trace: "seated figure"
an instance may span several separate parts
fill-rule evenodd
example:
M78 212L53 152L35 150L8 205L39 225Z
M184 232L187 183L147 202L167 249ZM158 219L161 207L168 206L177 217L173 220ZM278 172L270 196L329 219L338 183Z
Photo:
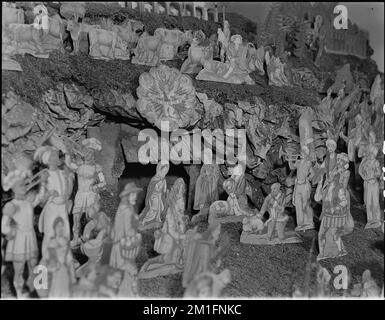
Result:
M204 63L204 69L197 75L196 79L199 80L222 82L238 84L256 84L249 75L250 71L247 58L248 54L248 46L242 43L242 37L239 35L235 35L231 37L227 52L228 61L224 63L219 61L207 60Z

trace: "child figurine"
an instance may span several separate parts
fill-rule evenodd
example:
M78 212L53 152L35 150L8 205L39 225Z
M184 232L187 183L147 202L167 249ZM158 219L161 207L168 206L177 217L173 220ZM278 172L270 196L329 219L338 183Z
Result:
M99 151L102 149L100 141L95 138L91 138L81 141L85 151L83 161L76 164L71 162L70 155L66 155L66 165L77 173L78 181L78 190L75 197L74 206L72 211L73 215L73 239L70 246L75 247L80 244L80 236L81 228L80 221L83 213L86 213L88 219L89 217L89 210L93 203L98 200L98 194L99 190L105 187L106 183L104 175L102 171L102 167L95 162L95 152Z
M379 162L376 158L378 150L373 144L367 148L367 152L359 166L359 173L364 181L364 200L366 208L367 214L367 223L364 229L377 228L381 227L381 212L379 198L379 179L382 174Z
M1 227L2 233L6 235L8 240L5 253L5 261L12 261L14 269L14 277L13 282L16 292L16 296L19 298L23 296L22 292L24 283L23 273L26 262L29 270L29 277L27 283L31 291L33 291L33 269L37 263L39 253L37 243L36 235L34 230L33 219L34 208L44 198L44 188L40 187L38 194L34 196L28 193L28 189L26 177L27 173L19 170L15 170L8 173L3 182L3 187L4 191L12 190L14 193L14 199L10 201L4 206Z

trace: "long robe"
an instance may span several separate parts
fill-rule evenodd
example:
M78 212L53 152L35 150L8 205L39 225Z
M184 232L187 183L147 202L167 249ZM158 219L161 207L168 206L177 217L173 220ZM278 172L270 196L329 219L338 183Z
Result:
M201 173L198 178L196 182L194 201L194 210L200 210L202 205L204 209L205 208L209 207L213 202L217 201L219 197L218 192L218 176L215 171L216 170L215 165L205 165L205 163L202 167Z
M112 236L113 245L112 247L110 259L110 266L121 270L125 270L124 269L126 262L121 254L120 241L125 238L130 237L136 234L136 227L138 223L137 221L138 219L133 206L131 205L120 204L116 214L114 224Z
M166 206L166 196L167 186L166 179L159 176L155 175L151 180L148 186L145 201L145 207L140 215L140 219L143 225L148 224L152 222L156 222L160 223L162 222L161 218Z

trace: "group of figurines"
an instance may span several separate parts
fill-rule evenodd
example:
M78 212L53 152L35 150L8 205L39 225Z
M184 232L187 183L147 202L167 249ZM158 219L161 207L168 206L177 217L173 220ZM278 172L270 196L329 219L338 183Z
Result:
M156 167L156 173L148 184L144 209L138 214L136 204L138 194L143 191L132 182L127 183L119 195L120 203L112 223L109 217L100 210L100 192L106 185L102 169L95 161L95 153L101 150L101 143L95 138L83 139L81 146L70 150L62 144L53 143L39 147L34 154L35 163L25 154L14 160L15 170L10 171L3 179L3 190L13 190L13 199L3 207L2 232L7 238L4 259L13 263L14 273L13 283L17 297L24 297L24 284L43 297L135 297L139 295L138 279L146 279L178 273L182 273L182 284L188 296L210 297L217 296L230 280L229 269L219 272L221 248L218 244L222 222L242 222L243 228L240 238L241 243L260 245L273 245L302 242L298 232L315 229L313 211L310 203L311 181L317 184L314 200L322 203L321 224L318 234L319 252L317 260L339 257L347 254L341 237L353 231L354 222L350 212L350 197L348 189L349 169L349 159L347 153L336 153L336 141L329 138L326 143L328 153L322 164L313 165L309 146L302 146L300 160L289 159L289 166L298 170L292 202L295 207L297 226L294 231L285 229L290 216L285 213L287 199L279 183L274 183L260 210L251 208L247 203L252 191L245 175L246 166L243 162L228 167L228 178L223 181L223 188L228 195L227 201L219 200L218 186L222 172L217 164L203 164L195 188L193 208L199 212L191 221L186 212L186 184L182 178L177 178L172 186L168 188L166 179L170 166L168 161L160 161ZM364 181L364 198L367 215L366 228L377 228L382 226L379 198L379 178L382 174L376 157L378 150L373 143L372 131L368 143L361 145L360 150L363 159L358 170ZM139 271L135 261L142 246L142 232L153 231L155 240L153 249L159 254L144 263ZM45 267L48 273L48 286L43 289L36 286L36 274L35 269L37 265ZM37 205L42 207L38 223L38 231L44 235L40 251L34 228L34 209ZM200 233L196 222L208 216L207 231ZM89 258L82 266L73 256L78 252ZM26 284L23 277L25 263L28 267L29 277ZM45 167L33 176L33 168L38 163ZM76 174L77 190L73 203L71 198ZM69 213L73 215L72 240L70 229ZM81 223L83 213L88 221L83 229Z
M148 185L144 211L138 216L136 209L137 194L143 191L132 182L127 183L119 195L120 203L113 221L101 210L99 193L107 186L101 167L95 160L96 152L101 151L101 142L95 137L84 139L81 144L72 141L71 147L52 132L50 137L44 136L41 145L32 156L24 153L14 160L14 168L3 179L3 191L12 190L13 198L4 205L2 219L2 233L5 237L5 249L2 253L4 261L12 262L14 271L13 284L18 298L26 297L35 291L42 298L87 297L135 297L139 295L138 280L168 274L183 272L183 285L188 296L210 297L217 296L230 280L230 275L227 269L217 272L220 265L219 250L216 245L220 232L220 224L211 225L205 232L199 233L196 228L187 231L188 216L184 214L186 185L182 178L177 179L169 191L165 178L169 169L169 163L158 163L155 175ZM138 272L135 260L142 246L141 232L156 228L154 249L160 255L147 261ZM37 206L43 207L38 222L38 231L43 234L41 246L35 231L34 214ZM23 276L26 264L28 268L28 278L26 282ZM78 257L88 257L87 261L80 265ZM69 217L72 212L72 234L70 228L71 222ZM77 193L72 201L73 189ZM40 272L46 272L45 276L39 276ZM85 214L86 224L82 223Z
M85 16L85 7L80 3L63 3L60 8L60 13L49 17L47 7L42 4L35 6L32 11L35 17L34 22L30 24L24 24L24 11L12 3L3 3L3 14L2 51L3 69L18 71L23 71L17 61L10 58L16 54L29 54L41 58L48 58L50 53L54 50L66 51L69 36L73 45L72 54L85 53L96 59L108 60L113 59L130 60L134 64L156 66L165 61L177 59L185 56L185 48L189 46L187 57L182 64L180 72L188 74L197 74L196 79L200 80L222 82L238 84L255 84L254 80L250 77L250 73L255 71L261 75L265 74L264 63L266 63L269 83L276 86L291 85L290 73L286 64L287 60L287 55L276 57L271 46L260 46L257 50L254 44L245 42L239 34L231 35L229 22L225 20L216 33L208 37L201 31L157 28L151 36L145 29L144 24L140 21L128 19L121 25L114 25L110 19L102 19L99 24L87 24Z

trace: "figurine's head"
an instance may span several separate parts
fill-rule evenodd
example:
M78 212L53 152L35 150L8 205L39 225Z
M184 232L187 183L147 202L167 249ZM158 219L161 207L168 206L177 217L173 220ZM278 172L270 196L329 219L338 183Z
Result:
M82 144L84 148L84 158L85 162L91 163L94 162L95 158L95 152L100 151L101 151L102 147L101 143L98 139L94 138L87 138L89 139L84 139L82 142Z
M62 163L62 162L59 156L59 152L60 151L55 148L48 146L42 146L44 147L40 147L35 151L34 158L34 159L39 161L45 165L46 165L51 169L56 170Z
M238 45L242 44L243 40L241 35L233 35L232 37L231 35L230 41L234 43L236 46L240 46Z
M10 172L9 172L5 178L3 180L3 190L6 191L10 190L11 188L14 193L15 197L16 198L24 198L27 192L27 174L25 171L15 170Z
M64 221L62 217L59 217L55 219L53 225L54 233L56 237L59 236L61 237L64 236Z
M121 192L119 196L122 200L123 201L127 201L129 204L134 205L136 204L137 196L140 191L143 189L136 187L135 183L127 183L123 191Z
M271 193L273 197L274 195L274 197L278 195L280 191L280 187L281 187L280 183L274 183L271 187Z
M159 162L156 169L157 175L158 175L163 178L166 176L169 170L170 166L168 161L163 161Z
M329 153L334 153L336 150L336 146L337 148L336 142L332 139L328 139L326 142L326 146Z

